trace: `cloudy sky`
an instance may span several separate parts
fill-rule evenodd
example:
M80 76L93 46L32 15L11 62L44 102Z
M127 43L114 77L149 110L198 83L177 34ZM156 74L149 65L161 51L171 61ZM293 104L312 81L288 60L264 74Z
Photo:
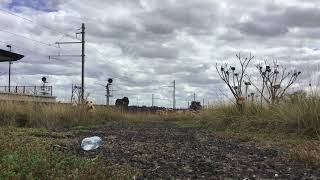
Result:
M316 0L210 0L94 0L87 1L80 0L0 0L0 49L6 49L6 44L12 44L12 51L24 54L26 58L12 64L12 85L41 85L41 76L47 76L50 85L54 85L54 93L60 101L69 101L72 83L81 85L81 59L77 57L61 57L49 60L47 55L79 55L81 51L79 44L71 45L61 45L57 47L54 43L58 41L77 41L75 34L81 26L81 22L86 24L86 91L90 93L90 98L97 103L105 103L104 86L108 78L114 78L114 98L128 96L132 105L150 105L152 93L155 94L155 105L171 106L172 102L172 81L176 79L177 107L185 107L192 98L194 91L199 102L204 98L211 102L222 98L226 88L215 71L215 64L235 63L235 53L240 52L245 56L251 52L256 58L249 70L254 73L254 63L267 59L271 61L276 60L280 63L291 68L302 69L303 73L298 88L303 88L311 81L315 81L319 75L320 41L320 2ZM0 63L1 85L7 85L8 63Z

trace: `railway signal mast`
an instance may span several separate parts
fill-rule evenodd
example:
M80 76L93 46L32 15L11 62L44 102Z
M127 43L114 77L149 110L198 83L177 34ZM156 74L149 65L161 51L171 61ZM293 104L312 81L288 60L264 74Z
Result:
M109 106L110 104L110 97L112 97L112 95L110 93L110 86L112 85L113 81L113 80L114 79L110 78L109 77L108 82L106 86L106 105Z

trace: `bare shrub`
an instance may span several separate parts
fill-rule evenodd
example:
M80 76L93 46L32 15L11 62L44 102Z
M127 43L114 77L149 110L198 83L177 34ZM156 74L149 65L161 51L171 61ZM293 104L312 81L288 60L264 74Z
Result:
M242 58L240 53L235 55L240 64L240 68L239 70L234 66L228 66L228 64L223 65L225 66L218 67L218 64L216 64L216 70L218 73L220 77L228 87L233 96L235 100L235 104L241 109L243 109L244 102L246 98L247 95L244 96L243 89L245 84L246 88L245 92L247 93L247 83L244 84L244 78L246 74L246 70L247 70L249 64L254 57L250 53L249 57L243 58L245 59Z
M291 86L295 83L301 73L300 71L287 71L287 68L278 65L276 61L273 62L273 65L268 65L266 61L264 65L260 64L256 65L256 69L257 68L259 73L260 79L257 83L253 82L249 76L247 75L248 78L250 83L254 86L259 93L261 97L260 102L262 106L263 101L264 99L267 104L274 104L279 103L279 102L284 96L286 92L289 88ZM261 85L261 87L258 87L259 82Z

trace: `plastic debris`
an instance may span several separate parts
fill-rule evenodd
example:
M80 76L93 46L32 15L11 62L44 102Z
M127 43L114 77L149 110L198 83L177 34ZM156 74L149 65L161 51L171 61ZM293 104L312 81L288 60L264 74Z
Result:
M94 137L88 137L83 139L81 143L81 148L86 151L88 151L96 149L102 144L102 140L101 138L97 136L92 136Z

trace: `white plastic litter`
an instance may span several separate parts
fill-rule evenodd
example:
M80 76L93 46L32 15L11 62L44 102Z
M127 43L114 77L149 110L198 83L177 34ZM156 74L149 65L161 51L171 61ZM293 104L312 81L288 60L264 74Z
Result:
M83 139L81 143L81 148L86 151L88 151L96 149L102 144L102 140L101 138L97 136L92 136L94 137L88 137Z

